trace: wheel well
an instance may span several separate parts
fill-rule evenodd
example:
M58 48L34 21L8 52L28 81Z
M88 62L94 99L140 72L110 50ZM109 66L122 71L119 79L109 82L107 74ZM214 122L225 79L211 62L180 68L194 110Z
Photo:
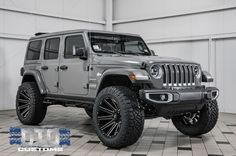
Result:
M124 75L110 75L106 76L103 78L101 83L100 84L99 90L98 90L97 94L103 89L109 86L125 86L129 88L132 86L132 83L128 77Z
M29 75L25 75L23 78L22 83L27 82L36 82L35 78L33 77L35 76Z

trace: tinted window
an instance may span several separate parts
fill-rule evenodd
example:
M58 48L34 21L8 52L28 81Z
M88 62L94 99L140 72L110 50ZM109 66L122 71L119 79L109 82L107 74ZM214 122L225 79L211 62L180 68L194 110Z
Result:
M58 58L59 46L60 42L60 38L54 38L50 39L47 39L45 44L44 55L44 59L56 59Z
M40 53L42 42L41 40L37 40L39 41L34 41L30 42L28 47L26 59L29 60L38 60L40 56Z
M82 35L79 35L75 36L70 36L66 37L65 44L65 48L64 57L67 58L71 58L75 57L73 55L73 48L74 46L80 48L85 48L84 39L83 41L83 37Z
M144 52L145 50L145 46L142 42L138 41L128 41L124 43L125 48L124 46L125 51L129 51Z
M89 33L88 35L92 48L94 52L105 53L117 53L135 55L150 55L149 49L148 48L142 38L138 36L124 35L120 34L116 34L96 33Z

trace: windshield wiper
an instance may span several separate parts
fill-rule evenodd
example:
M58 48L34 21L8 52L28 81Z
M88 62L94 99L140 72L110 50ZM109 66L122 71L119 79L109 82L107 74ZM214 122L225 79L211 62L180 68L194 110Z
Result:
M130 54L139 56L140 55L147 55L145 53L135 52L130 50L124 51L112 51L106 50L102 50L97 52L103 53L107 53L120 54Z
M118 51L119 53L124 54L133 54L138 56L144 53L135 52L130 50L126 50L128 51Z
M114 51L105 50L101 50L96 52L105 53L110 53L117 54L121 54L121 53Z

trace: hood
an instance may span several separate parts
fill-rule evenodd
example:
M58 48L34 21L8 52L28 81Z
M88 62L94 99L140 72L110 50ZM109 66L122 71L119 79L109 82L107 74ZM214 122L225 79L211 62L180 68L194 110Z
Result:
M172 63L191 63L198 64L196 63L191 61L187 61L182 59L172 57L168 57L150 56L144 56L126 55L121 55L113 54L111 55L107 55L97 56L94 63L102 65L102 64L107 65L109 64L110 65L120 64L125 65L140 65L144 62L149 64L152 63Z

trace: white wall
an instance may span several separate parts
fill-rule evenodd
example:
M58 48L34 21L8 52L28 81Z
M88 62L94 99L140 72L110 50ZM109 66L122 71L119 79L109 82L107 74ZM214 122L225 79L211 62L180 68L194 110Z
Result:
M220 88L221 92L219 101L220 111L236 113L236 106L234 103L233 85L234 78L236 75L233 71L236 64L234 60L236 46L236 0L180 0L176 1L172 0L114 0L112 4L111 0L0 0L0 109L9 109L14 108L16 91L20 80L19 70L23 63L23 59L25 52L25 48L28 38L36 32L49 32L70 29L84 28L95 29L111 29L111 24L114 31L136 33L142 35L152 49L158 54L162 56L172 56L200 62L205 70L209 70L216 79L215 84ZM108 7L113 6L113 11ZM113 22L110 17L112 12ZM109 2L106 6L104 1Z
M17 88L21 81L20 72L20 68L22 67L28 38L38 32L50 32L74 29L98 29L103 30L105 27L104 6L105 8L104 0L0 0L0 110L7 109L11 109L15 107L15 99Z
M227 112L236 113L236 106L234 102L234 92L233 90L236 86L234 80L236 75L235 71L236 63L235 59L236 31L236 0L180 0L176 1L172 0L128 0L120 0L118 1L114 1L113 8L113 27L114 31L136 33L142 35L143 37L148 43L151 49L155 50L158 55L179 57L201 63L204 69L210 71L216 80L213 84L220 88L220 94L219 103L220 111Z

